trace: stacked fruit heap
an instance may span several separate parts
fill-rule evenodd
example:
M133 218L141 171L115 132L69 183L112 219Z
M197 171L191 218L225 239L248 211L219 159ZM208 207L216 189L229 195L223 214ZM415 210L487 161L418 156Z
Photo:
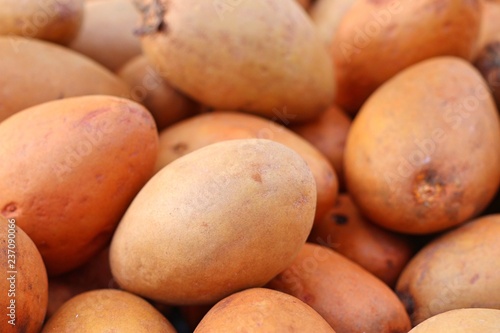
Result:
M88 332L330 332L345 333L500 332L500 215L492 201L500 186L500 119L498 113L500 70L500 1L472 0L67 0L0 1L0 307L0 332Z

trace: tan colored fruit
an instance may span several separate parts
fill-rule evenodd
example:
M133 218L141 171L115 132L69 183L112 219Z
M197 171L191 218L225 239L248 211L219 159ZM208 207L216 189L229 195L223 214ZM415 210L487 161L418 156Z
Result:
M181 305L214 303L232 293L249 287L262 286L291 263L306 240L312 226L316 204L316 191L314 179L304 160L295 152L281 144L268 140L249 139L224 141L201 148L172 162L155 175L143 188L133 201L115 232L111 245L110 258L112 273L119 285L129 291L164 303Z
M130 86L131 92L131 98L137 102L143 104L152 114L155 119L158 130L162 130L166 127L195 114L200 108L196 103L186 96L175 89L158 74L158 69L153 67L142 54L128 61L125 65L117 74Z
M161 69L161 73L172 85L201 103L216 109L246 111L272 118L278 110L285 108L297 122L312 119L325 110L332 102L334 90L331 60L306 12L294 1L287 0L269 1L234 1L230 3L220 0L210 1L188 0L137 0L138 8L143 12L142 37L143 50L153 65Z
M310 122L303 124L292 126L289 128L298 134L309 142L327 157L334 169L339 181L341 189L345 187L343 167L343 159L345 143L351 123L351 119L340 109L336 106L332 106L316 119Z
M54 0L32 1L8 0L0 0L0 35L13 36L41 39L61 44L67 44L76 37L81 25L83 14L83 0Z
M213 143L227 140L255 138L269 139L283 144L299 153L308 165L315 179L317 191L317 198L316 219L321 218L334 203L338 192L338 182L335 172L326 157L309 143L284 127L269 120L256 116L234 112L215 112L192 117L160 132L160 150L156 168L159 170L176 159L195 150Z
M332 326L335 331L345 333L406 333L411 328L410 321L404 307L391 289L381 281L358 265L352 262L341 255L323 246L307 243L292 264L269 283L269 287L289 294L298 298L312 307Z
M356 112L373 92L383 83L404 69L423 60L439 56L454 56L471 60L479 33L481 21L482 7L481 1L447 0L438 1L434 0L408 1L392 0L358 0L344 16L336 32L332 48L332 52L338 92L335 102L348 112Z
M405 304L414 325L419 323L437 314L454 309L473 307L479 307L500 309L500 272L498 268L498 259L500 255L500 245L498 241L498 236L500 232L500 214L486 216L475 220L445 234L426 245L410 262L403 271L397 283L396 290L399 296Z
M220 301L208 312L196 329L194 333L258 333L295 332L336 333L324 319L308 305L296 298L277 291L261 288L255 288L236 293Z
M82 26L77 36L69 45L70 48L95 60L112 71L115 71L119 69L132 58L141 54L140 38L133 33L140 18L139 14L131 0L108 0L106 1L87 1L84 6L84 17Z
M492 199L500 183L500 127L498 113L486 84L477 71L468 63L458 58L448 57L439 57L419 63L402 72L378 89L367 102L354 120L348 135L344 157L347 187L352 198L362 213L372 221L386 228L405 233L426 234L443 230L460 224L481 212Z
M41 333L99 333L103 332L138 333L175 333L176 331L166 318L161 315L153 306L143 299L130 293L124 291L111 289L102 289L84 293L74 297L65 303L49 320L44 327Z
M129 88L117 77L101 66L81 55L66 48L50 43L31 39L4 37L0 36L0 90L0 122L17 112L29 107L46 102L63 98L77 96L101 94L120 96L128 96Z
M1 294L0 301L0 306L2 310L2 319L0 323L0 332L8 332L38 333L42 326L47 308L48 290L47 273L39 252L33 242L25 232L19 227L14 219L7 219L0 215L0 267L2 271L2 277L0 281Z
M341 194L337 199L337 203L320 221L316 221L309 238L311 242L330 247L337 252L352 260L383 281L392 288L395 284L401 272L414 253L414 245L408 237L383 229L372 223L362 216L357 208L347 194Z
M319 34L328 49L332 47L333 38L343 17L352 6L356 0L316 0L312 5L309 13L313 22L316 26Z
M500 326L500 310L479 308L467 308L465 309L458 309L439 314L428 319L412 329L409 333L433 333L442 332L465 333L498 333Z
M105 247L122 215L139 190L152 175L158 147L158 137L154 121L149 112L140 105L129 100L108 96L84 96L45 103L25 110L0 123L0 156L8 156L8 163L0 163L0 214L16 220L38 247L50 275L64 273L83 264Z

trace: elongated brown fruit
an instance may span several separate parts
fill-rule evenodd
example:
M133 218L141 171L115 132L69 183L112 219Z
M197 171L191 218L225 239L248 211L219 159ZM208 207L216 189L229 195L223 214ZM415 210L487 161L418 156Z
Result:
M109 241L119 220L136 194L152 175L158 147L158 136L153 118L143 106L129 100L110 96L83 96L45 103L25 110L0 123L0 156L9 156L9 163L0 163L0 213L8 218L14 218L36 244L43 258L49 274L54 275L66 272L81 265L104 248Z
M361 215L359 211L347 194L341 194L338 198L336 203L331 209L320 221L316 221L309 238L310 241L330 248L352 260L383 281L392 288L395 284L401 272L414 253L414 246L409 237L386 230L372 223Z
M88 58L61 46L42 41L23 38L0 37L0 91L0 121L21 110L42 103L63 98L77 96L101 94L127 97L130 89L116 76L103 67Z
M275 110L285 108L294 116L292 121L302 121L316 117L330 105L334 91L332 65L327 52L307 14L296 2L291 0L239 1L230 3L220 0L137 0L138 7L143 13L143 23L141 29L143 50L153 65L158 66L165 77L171 84L194 99L215 109L248 111L271 118L275 116Z
M293 263L269 283L268 287L287 293L300 299L317 311L332 326L335 331L345 333L407 333L411 327L409 318L402 304L392 290L381 281L358 265L330 249L319 245L306 243ZM363 316L358 315L363 312Z
M84 0L54 0L32 1L6 0L0 0L0 35L17 36L40 39L61 44L66 44L75 38L81 26L83 15L83 6Z

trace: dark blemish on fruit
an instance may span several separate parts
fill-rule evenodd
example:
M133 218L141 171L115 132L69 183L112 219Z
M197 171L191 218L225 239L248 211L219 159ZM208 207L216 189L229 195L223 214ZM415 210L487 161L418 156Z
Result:
M389 270L393 269L395 265L394 265L393 261L388 259L387 261L386 259L386 265Z
M185 153L188 148L187 144L186 144L182 142L175 144L173 147L174 152L181 155Z
M412 317L414 313L415 309L415 302L413 297L409 292L405 291L397 291L396 293L399 298L405 307L406 310L409 316Z
M256 172L257 173L252 174L252 179L253 179L257 182L262 183L262 179L260 173Z
M348 217L344 215L340 214L332 214L330 219L338 225L346 225L349 221Z
M413 193L415 200L420 204L427 206L438 200L441 195L444 191L444 182L435 170L430 169L419 172L416 176L414 182Z
M165 6L161 0L140 0L134 2L138 11L142 14L142 22L140 26L134 30L134 34L140 36L152 34L160 32L166 32L168 28L167 24L164 20L164 16L166 12Z
M475 274L472 278L471 277L470 284L474 284L479 278L479 274Z
M16 214L18 208L16 203L15 202L11 202L4 206L4 207L1 212L2 215L7 218L12 218L18 215Z

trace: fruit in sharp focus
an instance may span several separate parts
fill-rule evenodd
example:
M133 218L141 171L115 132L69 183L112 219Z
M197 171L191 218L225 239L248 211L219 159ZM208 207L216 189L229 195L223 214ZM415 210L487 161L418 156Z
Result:
M448 57L437 57L417 64L400 73L377 90L364 105L353 122L347 140L344 159L347 187L352 198L362 213L372 221L386 228L405 233L426 234L444 230L462 223L481 212L495 195L500 183L500 127L498 113L488 88L481 76L470 64L458 58Z
M312 226L316 204L316 191L314 179L306 163L297 153L281 144L268 140L249 139L224 141L201 148L174 161L161 170L147 183L136 197L117 228L111 244L110 259L113 276L122 288L151 299L170 304L206 304L217 301L235 292L249 287L262 286L291 263L306 240Z

